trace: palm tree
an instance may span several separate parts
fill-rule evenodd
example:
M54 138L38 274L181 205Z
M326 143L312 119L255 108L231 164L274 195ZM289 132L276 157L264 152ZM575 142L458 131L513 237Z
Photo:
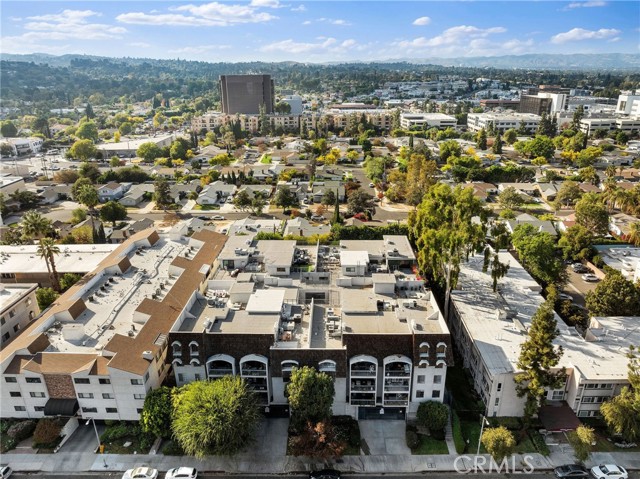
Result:
M35 211L29 211L23 216L21 224L22 230L22 234L29 239L38 239L44 236L51 231L52 227L51 222L48 218L44 217L39 213Z
M94 221L95 206L99 203L99 197L97 192L95 188L91 185L84 185L77 191L76 198L78 202L84 205L88 208L91 220L91 225L93 230L95 230Z
M60 287L58 274L55 265L54 255L61 253L59 248L52 238L44 238L40 240L37 250L37 254L44 259L46 264L52 286L55 291L60 291Z
M627 238L629 242L635 246L640 246L640 222L635 222L630 225L629 234Z

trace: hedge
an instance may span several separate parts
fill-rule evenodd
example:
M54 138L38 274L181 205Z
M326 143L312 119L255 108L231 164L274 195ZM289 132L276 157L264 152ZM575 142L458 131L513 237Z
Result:
M452 413L452 428L453 438L457 453L461 454L465 453L466 446L466 442L463 437L462 432L460 420L456 411L454 410Z
M14 424L9 428L7 432L7 436L13 439L17 442L19 442L31 436L36 428L36 422L32 420L25 420Z

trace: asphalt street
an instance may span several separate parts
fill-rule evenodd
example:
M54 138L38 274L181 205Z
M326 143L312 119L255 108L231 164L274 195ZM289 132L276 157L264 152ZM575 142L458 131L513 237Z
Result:
M450 479L458 474L452 473L429 473L409 475L385 475L351 474L345 473L344 476L347 476L370 479L422 479L426 477L433 479ZM236 474L230 475L212 473L210 474L199 474L199 478L205 479L209 478L222 479L272 479L279 475L240 475ZM121 477L122 473L94 474L80 474L72 474L70 477L81 479L111 479ZM466 474L465 477L473 476L488 479L501 479L517 477L522 477L524 474L484 474L481 473L477 474ZM31 478L36 477L46 479L60 479L65 474L21 474L15 473L10 477L21 478ZM551 472L540 474L526 474L526 477L532 479L549 479L555 477ZM310 477L306 474L288 474L282 476L291 479L304 479ZM163 477L163 473L159 473L159 478Z

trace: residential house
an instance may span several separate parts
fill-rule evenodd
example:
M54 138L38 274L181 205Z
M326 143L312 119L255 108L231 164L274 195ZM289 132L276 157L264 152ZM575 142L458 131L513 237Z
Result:
M484 201L491 195L495 195L498 194L498 188L494 185L489 183L483 182L472 182L465 185L472 188L474 192L474 196Z
M623 213L617 213L610 215L609 220L610 221L609 226L610 231L616 236L621 239L626 240L631 230L631 225L640 221L636 217Z
M523 224L529 224L533 226L538 232L545 232L550 234L551 236L556 237L557 236L557 232L552 222L547 220L541 220L533 216L526 213L522 213L514 219L507 220L506 225L508 231L512 233L517 226Z
M324 223L311 223L305 218L301 217L297 217L286 222L284 233L285 236L291 235L308 237L308 236L328 234L331 232L331 225Z
M115 182L110 182L110 183L100 186L97 189L98 194L100 202L116 201L123 197L126 191L124 186L119 183Z
M321 182L314 182L312 186L311 197L314 203L320 203L322 199L326 192L330 190L334 192L337 196L340 202L345 202L345 188L343 184L339 181L323 181Z
M219 181L215 181L204 187L204 188L200 193L196 202L202 205L209 205L223 203L235 193L236 187L235 185L229 184Z

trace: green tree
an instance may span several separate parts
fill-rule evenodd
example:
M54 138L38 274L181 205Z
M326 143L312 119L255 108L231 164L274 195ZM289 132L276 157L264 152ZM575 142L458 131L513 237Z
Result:
M19 203L21 210L30 209L36 206L40 201L39 197L36 193L32 191L22 190L17 190L9 194L11 199Z
M60 250L52 238L44 238L39 241L37 251L36 249L37 255L44 259L48 271L51 284L55 291L60 291L59 275L58 274L55 263L55 255L59 254Z
M512 237L512 243L519 256L521 261L534 278L547 284L554 283L562 283L565 279L565 271L563 263L556 255L555 239L548 233L538 231L535 227L530 224L519 224L514 230Z
M417 420L419 425L425 427L429 428L430 431L443 431L447 425L449 417L449 407L442 403L435 401L424 401L419 404L417 412Z
M586 305L588 309L593 316L632 316L637 315L640 310L640 286L634 284L630 281L624 278L620 272L614 270L610 270L602 281L598 284L594 290L587 293L586 298Z
M503 151L502 138L498 133L495 138L492 147L492 152L497 155L501 155Z
M487 134L485 129L481 128L477 134L476 137L476 144L479 150L486 150L487 148Z
M504 132L503 137L504 141L510 145L513 145L517 140L518 135L515 129L509 129Z
M118 221L124 220L127 216L127 211L125 207L116 201L109 201L103 205L100 210L100 218L104 221L108 222L112 222L113 227L115 228L117 220Z
M142 158L146 163L151 163L162 155L162 151L155 143L151 142L147 142L140 145L136 151L137 157Z
M606 207L600 195L596 193L587 193L577 202L575 208L576 222L591 231L597 235L606 235L609 229L609 215Z
M121 166L120 165L120 160L119 158L114 156L110 159L109 163L112 168Z
M39 288L36 291L36 299L40 310L43 311L49 307L60 295L53 289L49 287Z
M81 139L74 142L70 149L68 153L71 158L77 159L82 161L86 161L96 156L98 151L94 144L91 140L85 139Z
M567 375L563 367L559 372L553 370L558 364L563 354L562 346L556 347L552 344L559 334L552 304L546 301L538 309L534 315L528 331L528 337L521 346L520 355L517 364L517 369L522 372L515 374L516 390L519 397L527 397L524 412L524 420L526 425L530 424L531 419L543 403L547 389L557 389Z
M92 121L81 121L76 130L75 135L79 140L88 140L93 143L97 142L99 138L98 133L98 129L96 123Z
M251 207L252 199L247 191L248 190L240 190L235 196L233 200L234 206L242 211L245 211Z
M173 203L170 192L170 187L166 179L162 178L158 178L154 183L154 191L153 198L157 206L163 209L165 209Z
M92 229L95 229L94 220L95 208L99 203L99 197L97 192L95 188L91 185L82 185L78 190L76 196L76 200L81 204L87 207L88 209L91 220L91 225Z
M81 164L78 170L80 177L86 178L90 179L94 184L100 175L99 168L94 164L86 161Z
M497 463L510 456L514 453L516 445L516 441L512 433L505 426L501 426L493 428L485 428L480 440L487 451Z
M574 112L574 113L572 118L571 129L575 131L579 131L580 129L580 123L582 119L584 116L584 107L581 105L579 105Z
M52 224L50 220L34 210L32 210L25 213L20 224L22 235L30 240L42 238L52 233Z
M619 394L601 405L600 410L607 425L612 432L616 434L620 434L627 441L632 442L640 440L640 359L639 357L640 347L631 345L627 357L629 358L628 369L628 376L629 386L623 388Z
M418 253L417 257L419 268L445 287L445 317L448 317L450 291L456 286L461 263L473 252L482 251L485 243L485 231L482 222L477 222L472 218L486 214L479 199L475 198L472 188L457 187L453 189L447 184L439 183L432 187L414 212L410 212L408 221L411 237L416 244Z
M342 217L340 213L339 206L339 197L337 193L333 196L335 196L334 211L331 222L332 226L334 225L338 225L342 223Z
M498 196L499 203L503 208L512 209L516 208L520 206L525 202L521 194L519 194L515 188L511 186L509 186L502 191Z
M357 190L349 195L347 202L348 213L352 215L372 210L374 206L373 196L361 190Z
M167 438L171 436L172 395L172 389L166 386L162 386L158 388L150 391L146 395L142 412L140 416L140 424L143 431L152 434L156 437Z
M287 186L283 186L278 188L274 200L275 205L285 209L298 205L298 200L296 196L291 191Z
M553 204L555 209L558 210L564 206L569 207L575 204L582 196L583 192L578 184L574 181L566 181L562 183L562 184L556 195L556 197Z
M85 109L85 117L87 121L88 121L95 117L95 113L94 112L91 104L89 103L87 103Z
M629 229L629 233L627 236L627 241L631 244L637 247L640 246L640 222L635 222L630 225Z
M250 206L253 216L260 216L267 204L267 202L263 195L258 193L254 195L254 196L251 200L251 206Z
M323 195L321 202L324 206L329 206L334 204L336 199L336 195L334 191L330 189L327 189Z
M587 460L592 450L592 444L596 442L596 436L593 428L584 425L580 425L573 431L568 434L568 439L571 446L573 447L576 458L581 462Z
M133 127L132 123L128 122L124 122L119 126L118 131L119 131L121 135L128 135L133 131Z
M90 178L82 177L77 180L76 180L71 189L72 196L73 200L77 202L78 200L78 193L83 186L93 186L93 182Z
M187 152L189 148L189 144L184 138L179 138L171 143L170 150L170 155L173 160L179 159L186 160Z
M529 158L542 157L549 159L553 158L555 151L555 147L553 142L549 137L539 135L529 141L515 142L514 148L519 152Z
M18 136L18 130L14 123L10 120L6 120L1 123L0 128L0 132L3 137L8 138L12 138Z
M330 419L332 414L332 407L335 393L333 379L325 373L316 371L313 367L305 366L301 368L294 368L291 374L290 381L285 391L291 407L291 423L295 429L299 430L308 422L316 423Z
M558 246L563 250L563 259L570 259L575 261L589 258L592 250L592 245L595 239L591 231L580 225L573 225L566 230L558 242Z
M439 144L439 154L441 162L446 162L450 156L460 157L462 151L460 145L457 141L453 140L447 140Z
M67 290L81 279L83 275L72 273L66 273L61 276L60 281L60 287L62 292Z
M188 384L180 389L173 402L172 427L173 436L185 453L203 459L206 455L215 454L231 455L243 449L251 440L260 416L255 398L241 378L237 376L227 376L214 381L196 381Z

